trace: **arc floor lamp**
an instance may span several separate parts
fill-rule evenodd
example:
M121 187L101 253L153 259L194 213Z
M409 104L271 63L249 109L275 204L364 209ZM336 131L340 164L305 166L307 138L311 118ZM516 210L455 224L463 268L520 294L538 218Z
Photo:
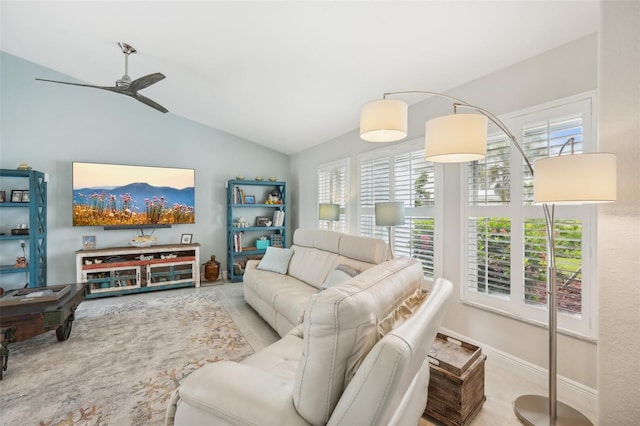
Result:
M360 138L372 142L395 142L407 136L408 105L400 100L387 98L394 95L409 94L430 95L445 98L453 102L454 113L427 121L425 127L425 160L445 163L477 161L484 158L486 154L488 119L498 126L507 136L520 153L534 179L534 202L542 204L546 226L548 268L547 279L547 306L549 318L549 383L548 396L530 395L519 396L514 402L514 412L521 422L527 425L592 425L588 418L572 407L557 400L557 295L554 230L554 205L608 202L616 201L616 159L614 154L604 153L588 153L578 154L562 155L563 148L570 144L573 148L573 137L565 143L557 156L537 160L535 170L517 139L495 115L482 108L475 106L449 95L435 92L414 90L384 93L383 99L370 102L362 106L360 118ZM471 110L471 113L458 113L458 109Z

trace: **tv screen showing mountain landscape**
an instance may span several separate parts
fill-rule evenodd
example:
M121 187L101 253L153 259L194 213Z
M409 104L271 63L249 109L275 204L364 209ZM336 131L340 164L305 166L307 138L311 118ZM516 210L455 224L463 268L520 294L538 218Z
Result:
M73 206L73 226L121 226L186 224L195 223L195 170L191 169L90 163L73 162L72 170Z

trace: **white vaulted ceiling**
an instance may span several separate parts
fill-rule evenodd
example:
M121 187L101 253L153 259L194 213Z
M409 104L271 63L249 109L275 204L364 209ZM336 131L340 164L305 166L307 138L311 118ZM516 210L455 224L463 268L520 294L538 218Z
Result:
M598 30L600 5L593 1L424 1L420 2L378 1L313 2L251 1L1 1L1 50L91 84L112 85L123 73L123 57L117 42L126 41L139 51L129 59L129 74L134 78L160 71L168 78L141 92L169 109L170 113L228 132L290 155L358 128L358 110L363 103L381 97L384 92L412 89L444 91Z

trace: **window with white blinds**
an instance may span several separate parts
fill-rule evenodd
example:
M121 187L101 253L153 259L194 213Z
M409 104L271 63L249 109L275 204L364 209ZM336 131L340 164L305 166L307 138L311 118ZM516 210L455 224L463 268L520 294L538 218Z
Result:
M547 322L547 254L545 222L542 207L533 203L533 179L522 156L501 131L490 126L486 159L464 166L466 235L463 296L467 301L534 321ZM555 206L555 230L559 325L562 329L595 338L595 272L591 246L595 240L595 217L593 206ZM515 134L535 169L535 159L558 155L561 148L570 138L574 138L573 153L596 150L594 126L592 115L594 96L550 104L503 119L508 128ZM570 155L572 147L566 146L561 155Z
M349 180L349 159L344 159L328 164L322 165L317 168L317 179L318 201L319 204L327 203L340 205L340 212L339 221L331 222L324 220L318 220L318 229L331 229L346 232L348 228L346 211L347 207Z
M421 261L426 278L433 278L436 266L435 258L436 254L436 183L437 179L434 164L424 160L423 140L419 140L365 154L359 157L359 187L360 191L359 210L359 231L361 235L377 237L388 241L388 233L386 227L375 226L375 203L387 201L403 201L405 209L405 224L393 227L390 242L395 256L413 257Z

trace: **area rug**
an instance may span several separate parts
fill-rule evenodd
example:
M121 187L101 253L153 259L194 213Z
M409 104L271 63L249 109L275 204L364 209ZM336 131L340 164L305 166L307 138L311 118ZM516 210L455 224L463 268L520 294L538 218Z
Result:
M100 308L85 301L79 308L68 341L58 342L54 330L24 341L11 344L8 368L0 385L0 425L33 425L51 426L92 425L106 426L145 425L163 425L166 406L172 392L187 375L205 363L223 360L240 360L254 351L211 291L183 295L151 296Z

